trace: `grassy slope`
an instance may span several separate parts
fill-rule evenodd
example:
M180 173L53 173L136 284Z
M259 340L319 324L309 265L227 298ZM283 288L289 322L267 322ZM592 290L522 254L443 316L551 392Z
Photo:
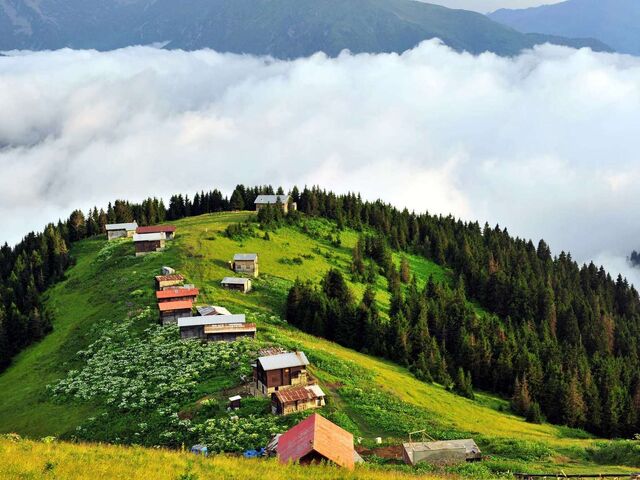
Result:
M417 476L386 470L358 469L354 472L349 473L330 466L312 466L304 467L293 465L282 467L275 459L265 460L248 460L220 455L208 458L196 457L187 453L131 447L85 444L45 443L22 440L18 442L0 439L0 478L6 479L23 478L59 478L67 480L103 479L116 480L174 480L179 478L205 480L223 479L272 480L307 480L311 478L318 480L347 479L357 478L367 480L423 479L434 478L430 476Z
M39 436L69 432L84 419L96 413L91 405L57 405L47 400L45 385L64 375L69 366L62 364L91 340L89 325L106 317L123 318L134 302L152 303L152 277L163 263L179 267L202 291L201 301L227 306L232 312L248 310L279 314L287 287L297 277L318 280L331 265L346 270L350 260L350 250L357 238L356 232L342 232L342 247L336 248L322 237L331 228L325 224L316 235L307 235L296 229L284 228L272 234L270 241L252 237L240 242L228 239L222 233L227 224L249 218L248 213L226 213L186 219L178 222L179 236L164 253L139 259L124 255L132 246L127 243L115 246L124 254L117 268L102 269L95 259L105 242L101 240L84 241L74 247L73 252L79 263L68 273L68 280L54 287L48 294L48 303L55 311L55 331L45 340L22 353L11 368L0 377L0 432L16 431L26 435ZM576 432L550 425L532 425L517 417L496 410L506 402L488 395L479 395L479 400L473 402L449 393L442 387L418 382L405 369L391 363L361 354L281 325L276 326L268 322L259 324L261 338L277 338L298 343L310 352L324 352L337 359L349 361L373 373L376 387L437 416L441 422L457 430L471 433L485 440L489 448L493 439L520 439L541 442L553 448L556 454L552 459L530 467L572 471L579 471L589 467L581 458L583 448L594 441L590 439L571 438ZM220 289L219 280L230 273L226 263L236 251L260 253L261 279L256 281L254 291L247 295ZM445 282L448 274L433 263L417 257L410 257L411 269L423 283L429 274ZM364 435L386 435L377 425L366 424L361 418L354 418ZM378 300L383 311L388 307L389 298L384 289L384 280L380 279ZM314 257L304 259L301 266L283 260L310 254ZM350 413L349 406L336 397L333 407ZM138 289L145 291L143 297L131 297L130 292ZM353 285L354 292L360 296L363 285ZM597 471L612 469L601 465Z

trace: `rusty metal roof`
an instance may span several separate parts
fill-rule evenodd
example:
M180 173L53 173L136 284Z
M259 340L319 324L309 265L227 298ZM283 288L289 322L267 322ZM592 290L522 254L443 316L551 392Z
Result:
M172 274L168 275L159 275L154 278L159 282L166 281L171 281L180 280L180 281L184 280L184 276L180 274Z
M173 301L160 303L159 302L158 307L161 312L176 310L182 310L191 309L193 304L192 300L181 300L177 301Z
M317 398L315 394L304 386L300 386L277 391L273 393L281 403L289 403L297 401L305 401L312 400Z
M354 469L354 458L353 435L318 414L313 414L289 430L280 437L278 443L278 456L281 463L287 463L291 461L297 461L314 451L335 464L350 469Z
M172 233L176 231L176 227L171 225L156 225L154 226L145 226L137 227L136 233L140 234L149 233L157 233L161 232L168 233Z
M176 298L196 296L199 294L199 290L196 288L174 288L155 292L157 299L161 299Z

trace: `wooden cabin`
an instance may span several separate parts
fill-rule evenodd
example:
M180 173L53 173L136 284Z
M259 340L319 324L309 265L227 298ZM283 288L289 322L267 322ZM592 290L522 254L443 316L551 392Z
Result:
M354 469L356 454L353 441L353 435L321 416L315 413L293 427L278 438L277 452L280 463L298 462L302 465L325 462L329 462L348 469Z
M138 234L161 233L165 233L165 240L171 240L175 238L176 227L171 225L155 225L153 226L137 227L136 232Z
M164 233L151 233L137 234L137 233L133 235L133 240L135 248L135 252L136 256L144 255L162 250L165 246L165 242L166 238Z
M167 288L163 290L156 291L156 296L158 303L169 302L179 300L190 300L193 302L195 302L200 291L196 288Z
M291 201L291 197L288 195L258 195L254 202L256 211L258 211L268 205L273 206L280 206L285 214L289 212L289 210L295 211L297 208L297 204Z
M274 392L271 396L272 406L272 413L276 415L286 415L310 409L320 408L325 405L325 394L318 385L309 385L307 386L300 386Z
M128 223L108 224L105 227L107 236L107 240L113 240L119 238L132 237L136 233L138 226L136 221Z
M169 288L174 288L183 284L184 282L184 276L177 274L171 274L167 275L159 275L155 277L156 285L156 290L163 290Z
M254 253L240 253L234 255L232 265L232 270L237 273L250 275L254 277L257 277L259 273L258 259L258 255Z
M225 341L230 342L235 341L241 338L255 338L256 332L256 323L246 323L246 319L244 314L237 314L235 315L218 315L187 317L178 319L178 324L182 339L204 339L210 341Z
M252 286L251 284L251 280L247 278L229 277L225 277L221 282L222 286L227 289L241 291L242 293L246 293L250 291Z
M470 439L457 440L420 442L413 442L403 443L403 460L408 464L414 466L419 463L426 462L432 464L445 464L460 463L481 460L482 456L481 452L474 440Z
M176 324L180 318L191 317L192 311L192 306L193 302L190 300L177 300L167 302L159 303L158 307L160 311L160 318L162 325Z
M304 352L297 351L259 357L256 362L253 373L254 377L254 381L253 388L256 395L268 396L277 391L298 386L305 386L309 384L310 379L306 367L310 364Z

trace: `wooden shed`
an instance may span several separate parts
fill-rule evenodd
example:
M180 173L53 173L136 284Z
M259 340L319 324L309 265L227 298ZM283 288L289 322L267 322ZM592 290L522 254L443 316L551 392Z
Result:
M237 273L251 275L256 278L259 274L258 255L254 253L240 253L234 255L232 265L232 270Z
M180 318L191 317L193 301L189 300L177 300L174 301L159 303L158 307L160 311L160 318L162 325L176 324Z
M285 214L291 210L295 211L297 207L296 203L291 201L291 197L288 195L258 195L254 202L256 210L256 212L268 205L275 207L276 206L280 206Z
M105 227L108 240L113 240L118 238L131 237L135 234L136 230L138 226L136 221L128 223L108 224Z
M239 314L233 315L229 315L217 315L186 317L178 319L178 325L180 329L181 338L186 339L205 339L209 341L225 341L230 342L235 341L241 338L255 338L256 332L256 323L246 323L246 319L244 314Z
M318 414L313 414L306 419L302 421L279 437L277 450L280 463L298 462L302 465L326 461L348 469L353 469L355 464L354 453L353 435Z
M180 285L184 284L184 277L179 274L171 274L167 275L159 275L155 277L156 283L156 290L163 290L169 288L173 288Z
M153 226L137 227L136 232L138 234L161 233L165 233L165 239L170 240L175 237L176 227L171 225L155 225Z
M151 233L137 234L137 233L133 235L133 241L134 243L136 256L144 255L162 250L165 246L165 242L166 238L164 233Z
M190 300L193 302L195 302L200 291L196 288L167 288L163 290L156 291L156 296L158 303L162 303L167 302L178 300Z
M305 386L300 386L277 391L272 394L272 413L276 415L286 415L311 409L320 408L325 405L325 394L318 385L309 385Z
M247 278L229 277L225 277L221 282L221 284L224 288L241 291L243 293L248 293L251 289L251 280Z
M297 351L259 357L254 366L254 383L253 387L256 395L268 396L277 391L298 386L307 386L310 382L310 378L307 372L307 368L309 362L304 352Z

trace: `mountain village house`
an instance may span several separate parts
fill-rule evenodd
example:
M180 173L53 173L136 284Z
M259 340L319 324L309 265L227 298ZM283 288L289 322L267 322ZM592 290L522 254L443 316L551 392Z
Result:
M258 260L258 255L254 253L240 253L234 255L232 265L232 270L237 273L242 274L252 275L253 277L257 277L259 273Z
M189 300L195 302L200 291L196 288L167 288L167 289L156 291L156 296L158 303L169 302L179 300Z
M259 357L253 367L253 379L254 383L252 386L255 395L269 396L274 392L298 386L306 386L311 382L306 368L309 362L305 354L301 351L297 351Z
M229 277L225 277L221 282L222 287L232 290L237 290L243 293L248 293L251 289L251 280L247 278Z
M361 460L358 454L354 451L353 435L318 414L313 414L283 434L278 439L277 452L280 463L298 462L303 465L325 462L330 462L338 466L353 470L356 460Z
M180 318L191 317L193 301L189 300L176 300L160 303L157 304L160 312L160 319L163 326L171 324L176 324Z
M136 233L140 234L159 233L164 233L166 240L172 240L175 236L176 227L171 225L155 225L153 226L137 227Z
M276 415L286 415L310 409L320 408L325 405L325 394L319 386L315 384L314 385L300 386L277 391L271 394L272 406L272 413Z
M138 226L136 221L129 223L107 224L105 227L107 235L107 240L113 240L118 238L131 237L135 234L136 230Z
M255 338L256 332L256 323L246 323L246 319L244 314L229 315L217 315L186 317L178 319L178 325L180 329L181 338L186 339L205 339L209 341L225 341L230 342L235 341L241 338Z
M159 275L155 277L156 285L156 290L163 290L169 288L173 288L182 285L184 282L184 277L180 274L170 274L166 275Z
M256 210L256 212L268 205L274 206L278 205L282 208L284 213L287 214L290 208L293 211L297 210L297 204L291 201L291 197L288 195L258 195L254 202Z
M162 250L165 246L165 242L166 238L164 233L146 233L144 234L134 234L133 239L136 256L146 255L146 254Z

